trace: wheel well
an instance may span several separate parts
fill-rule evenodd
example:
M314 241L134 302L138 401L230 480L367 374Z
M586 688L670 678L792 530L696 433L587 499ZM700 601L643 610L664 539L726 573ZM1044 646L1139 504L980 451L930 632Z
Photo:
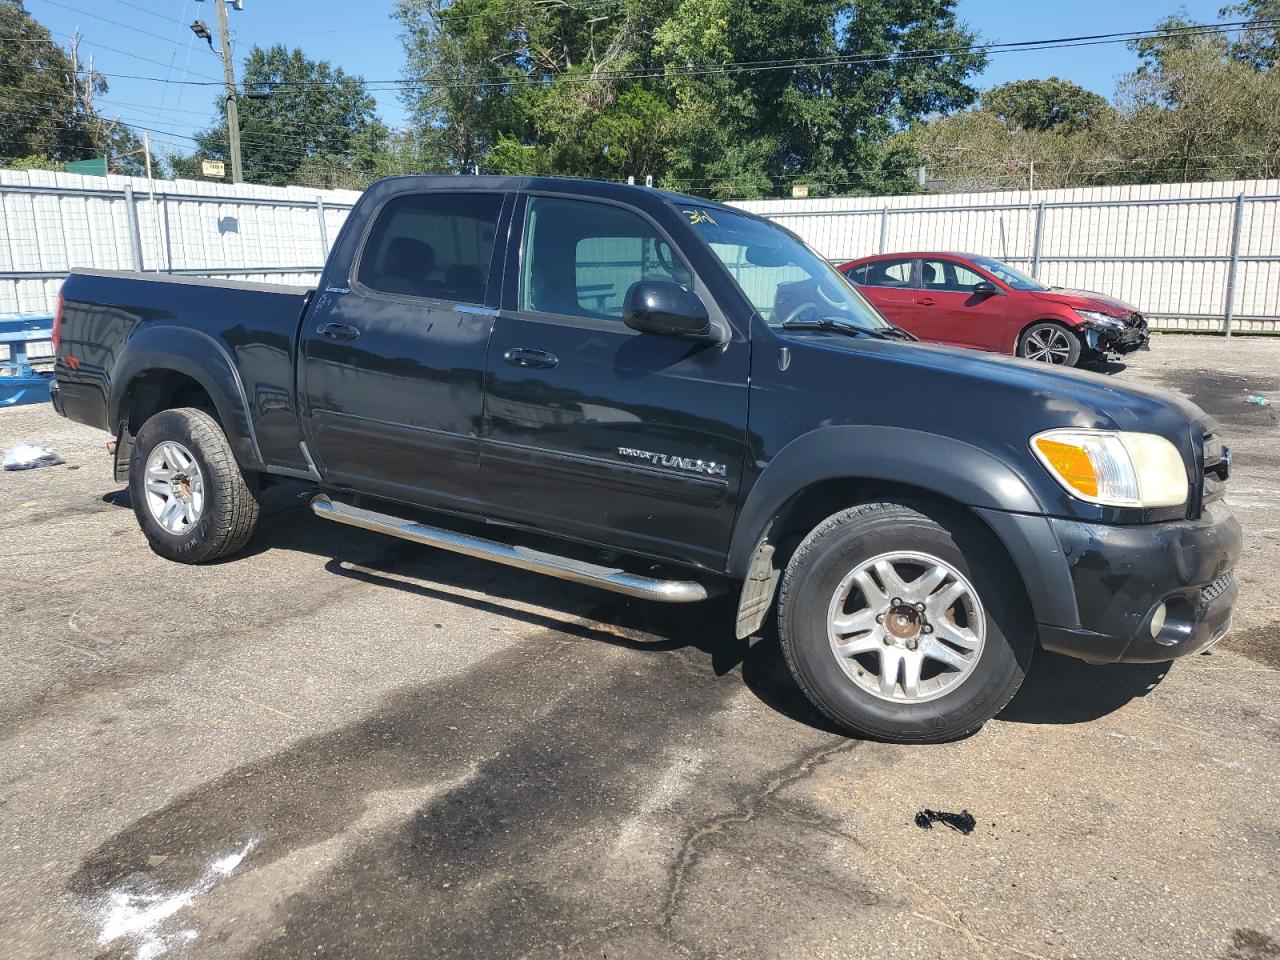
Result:
M978 537L988 540L998 548L1018 586L1021 599L1030 610L1030 598L1021 574L1004 544L996 534L977 514L961 503L931 491L908 484L861 478L839 478L817 482L796 493L774 517L768 529L768 540L774 546L773 565L776 571L784 570L801 541L822 521L840 511L861 503L880 500L907 501L935 519L958 521Z
M185 374L166 370L152 370L139 375L129 385L119 408L118 419L127 420L129 434L136 435L148 418L162 411L182 407L194 407L209 413L221 425L219 414L209 393L200 383Z
M1075 330L1068 322L1060 318L1054 317L1042 317L1028 322L1021 329L1018 334L1017 343L1021 343L1022 339L1030 328L1037 325L1045 323L1051 323L1060 327L1073 335L1077 334Z

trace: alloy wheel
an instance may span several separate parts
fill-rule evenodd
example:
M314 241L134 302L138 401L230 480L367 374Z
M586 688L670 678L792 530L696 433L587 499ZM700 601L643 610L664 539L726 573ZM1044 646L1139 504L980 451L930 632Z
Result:
M204 479L198 463L190 451L183 445L174 441L166 441L157 445L147 458L145 469L145 490L147 506L152 517L167 533L182 536L199 522L204 507L205 497Z
M1027 335L1023 350L1024 358L1035 361L1059 365L1067 363L1071 353L1071 341L1067 332L1055 326L1046 326L1034 329Z
M966 576L946 561L928 554L906 551L881 554L859 564L841 581L830 602L827 621L831 651L842 670L858 687L883 700L898 703L920 703L938 698L969 678L981 657L986 636L985 613L976 590Z

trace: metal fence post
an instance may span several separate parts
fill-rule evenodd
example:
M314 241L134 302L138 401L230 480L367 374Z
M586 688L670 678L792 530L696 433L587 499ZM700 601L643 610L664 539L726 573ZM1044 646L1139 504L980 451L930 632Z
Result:
M1239 264L1241 235L1245 200L1245 194L1236 196L1230 248L1230 261L1226 285L1224 334L1229 338L1232 334L1235 309L1235 294Z
M124 195L132 256L135 270L140 272L144 269L140 227L137 212L135 196L131 185L124 185Z
M316 206L318 219L320 240L321 240L323 257L327 258L329 251L329 245L327 233L326 214L325 205L322 197L317 194L316 201Z
M888 224L890 212L890 208L886 207L882 209L881 214L879 252L883 253L887 251L888 231Z
M1042 248L1045 208L1045 201L1037 203L1035 222L1034 238L1032 256L1032 276L1038 280Z

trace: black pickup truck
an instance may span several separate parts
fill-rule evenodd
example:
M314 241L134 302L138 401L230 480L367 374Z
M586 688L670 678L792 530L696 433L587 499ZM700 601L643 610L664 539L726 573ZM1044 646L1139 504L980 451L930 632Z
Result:
M284 478L313 482L319 517L655 601L698 602L717 592L738 592L737 635L752 636L776 607L781 644L798 684L820 710L856 734L906 742L963 736L1000 711L1017 690L1036 645L1096 662L1161 661L1207 648L1229 629L1242 532L1222 500L1231 460L1213 422L1191 402L1105 377L919 343L886 321L828 264L782 227L702 199L617 184L540 178L406 177L380 181L366 192L340 232L317 289L75 270L61 288L54 402L61 415L114 433L117 480L127 480L139 523L156 553L182 563L209 562L242 548L255 530L261 488Z

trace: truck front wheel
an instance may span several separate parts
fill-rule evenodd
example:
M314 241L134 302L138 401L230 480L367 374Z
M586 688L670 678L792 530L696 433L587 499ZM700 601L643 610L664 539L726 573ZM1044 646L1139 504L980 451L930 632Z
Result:
M1034 627L1008 561L986 531L965 518L906 503L868 503L834 514L811 532L795 551L784 575L779 603L779 630L785 658L800 688L825 715L857 735L893 742L934 742L960 738L978 729L1006 705L1021 684L1035 642Z
M136 517L153 551L168 560L192 564L208 563L241 549L251 537L260 514L256 490L241 472L225 435L212 415L195 407L165 410L147 419L136 436L130 463L129 490Z

